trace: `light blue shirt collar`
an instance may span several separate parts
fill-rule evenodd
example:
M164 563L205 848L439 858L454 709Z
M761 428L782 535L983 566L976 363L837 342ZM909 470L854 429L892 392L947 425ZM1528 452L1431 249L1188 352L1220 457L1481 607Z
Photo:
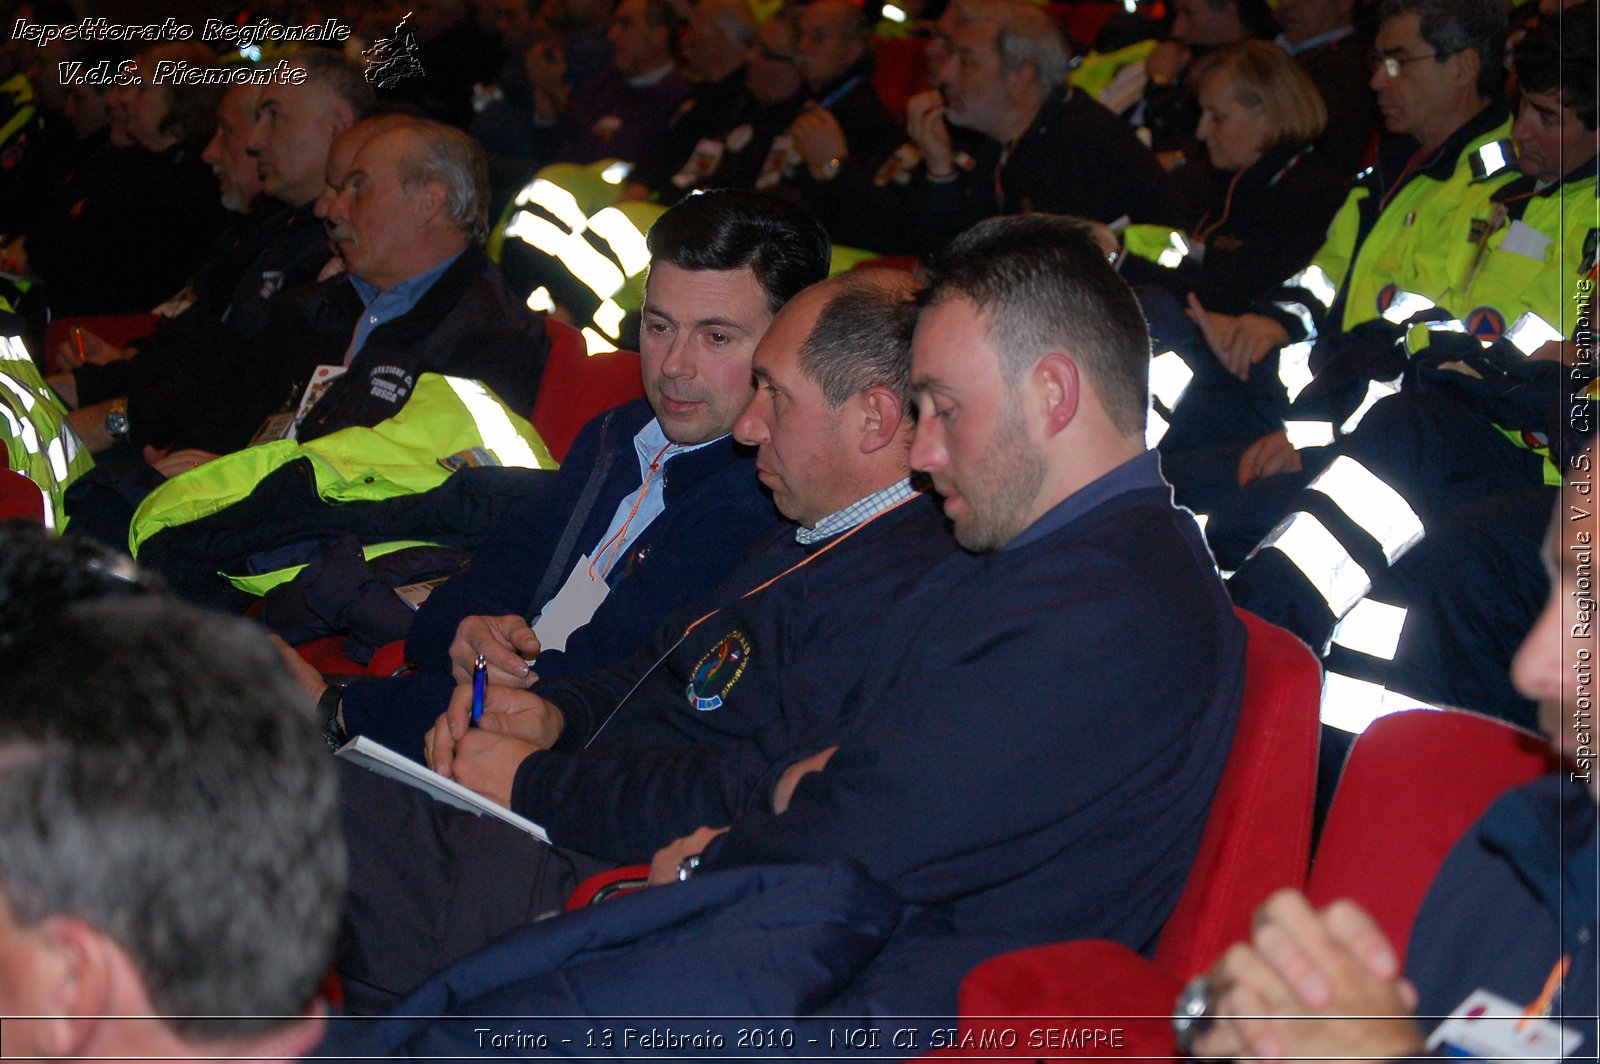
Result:
M346 353L344 363L347 367L360 351L373 330L379 326L409 313L439 278L461 256L459 252L432 268L382 291L375 286L352 273L348 275L350 282L362 300L364 308L357 322L350 347Z
M634 541L665 509L665 465L676 457L711 445L718 440L692 445L678 445L667 438L657 419L652 419L635 434L634 445L639 464L643 492L628 492L619 501L613 520L589 554L597 575L605 579L618 560L626 557ZM651 467L659 462L659 466L652 476Z

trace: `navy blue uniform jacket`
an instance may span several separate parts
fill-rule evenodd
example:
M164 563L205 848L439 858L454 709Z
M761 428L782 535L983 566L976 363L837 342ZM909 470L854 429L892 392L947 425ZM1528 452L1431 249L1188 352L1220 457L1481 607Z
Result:
M532 601L591 476L600 468L602 478L595 502L558 561L562 582L581 554L592 550L611 522L619 500L639 491L642 479L632 437L654 416L649 404L641 398L591 420L579 434L562 468L549 477L548 489L509 512L474 555L470 569L438 587L417 613L406 642L407 656L422 671L402 679L351 685L344 698L344 715L350 734L367 734L420 761L422 737L446 706L452 686L448 649L460 620L472 615L531 615L543 605ZM589 623L572 634L565 650L541 653L536 670L546 679L596 670L631 653L663 618L693 602L719 581L757 537L776 523L773 507L754 474L752 453L726 437L705 448L673 458L663 469L666 508L640 535L608 574L609 594Z
M555 843L622 864L647 859L660 847L702 825L728 825L749 805L768 807L776 772L830 744L864 668L878 619L908 594L927 570L956 550L934 496L916 497L849 536L810 546L799 545L786 525L697 608L663 624L628 662L584 677L538 685L538 691L562 708L566 727L555 750L527 758L517 770L511 808L545 826ZM808 558L815 559L747 598L746 592ZM686 626L713 609L717 611L682 638Z

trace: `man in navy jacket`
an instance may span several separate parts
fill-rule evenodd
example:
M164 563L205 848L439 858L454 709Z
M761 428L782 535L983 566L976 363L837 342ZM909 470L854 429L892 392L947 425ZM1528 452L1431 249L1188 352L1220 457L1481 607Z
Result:
M858 683L880 615L954 548L934 499L910 487L906 459L911 427L903 415L908 365L910 277L884 270L848 274L805 290L780 313L754 355L758 392L736 425L736 438L758 446L757 470L783 513L791 518L701 603L661 624L634 656L597 672L539 684L532 693L515 686L490 686L480 728L466 728L471 687L460 687L447 715L428 736L433 768L544 825L556 846L545 846L497 821L470 817L358 768L345 773L345 806L360 813L350 832L353 872L340 970L352 1008L378 1007L471 950L559 906L580 878L603 867L647 861L658 848L702 823L731 821L747 808L769 806L775 780L810 740L847 712L845 697Z
M750 356L776 313L796 292L826 275L830 245L822 227L798 208L754 194L728 191L695 198L662 215L646 237L653 258L640 337L646 399L615 408L586 426L547 490L517 507L494 529L466 572L440 586L420 608L407 639L407 657L421 671L401 679L359 683L323 698L325 713L336 713L347 734L365 734L420 761L423 736L446 706L454 682L467 678L478 654L486 656L492 681L526 687L537 678L523 660L537 657L537 675L548 679L587 672L629 655L663 617L690 604L720 579L754 540L774 523L772 507L753 476L751 454L728 433L751 394ZM578 569L579 579L604 581L605 598L560 650L542 650L529 625ZM319 680L308 684L320 699L327 693Z

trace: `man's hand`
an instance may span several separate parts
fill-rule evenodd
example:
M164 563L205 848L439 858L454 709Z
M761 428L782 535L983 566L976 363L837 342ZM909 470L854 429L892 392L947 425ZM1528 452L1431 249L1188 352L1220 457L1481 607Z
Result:
M1264 316L1247 313L1236 317L1206 310L1193 292L1188 299L1188 315L1199 327L1213 353L1226 369L1241 380L1248 379L1251 367L1261 361L1275 349L1289 342L1288 334L1278 322Z
M61 364L71 368L76 368L84 364L105 365L130 358L134 355L131 349L116 347L88 330L77 329L76 334L81 337L83 345L83 357L79 357L76 343L72 340L63 341L58 347L57 354Z
M820 178L824 166L831 160L837 158L842 160L848 156L848 145L841 127L831 112L813 105L798 115L790 126L789 132L796 150L814 178Z
M1342 900L1317 913L1299 892L1284 890L1272 896L1257 912L1251 943L1232 946L1210 971L1216 1022L1195 1042L1196 1059L1252 1057L1269 1061L1356 1058L1393 1059L1421 1053L1424 1034L1410 1014L1418 1002L1414 987L1400 976L1396 954L1370 916L1352 902Z
M448 766L450 770L446 775L473 791L508 809L511 805L511 796L517 770L526 758L539 752L540 747L522 739L480 727L468 731L455 745Z
M786 769L775 786L773 794L773 807L775 813L782 814L787 810L798 782L806 775L822 770L839 747L834 746L794 763Z
M212 452L193 448L188 448L170 452L162 451L148 445L143 448L143 456L146 462L168 479L190 471L216 459L220 456Z
M485 687L484 712L477 729L470 728L472 685L468 683L456 686L446 712L440 716L423 741L428 765L441 775L452 777L456 748L474 731L496 733L527 743L529 750L550 748L557 742L564 727L563 714L553 703L520 688L491 685Z
M530 688L538 678L524 659L536 658L542 649L539 640L524 618L515 615L495 616L474 615L461 620L449 650L453 677L457 684L471 684L478 655L485 658L488 682L497 685Z
M677 869L686 858L703 852L712 839L728 831L729 827L711 828L702 826L689 836L681 838L657 851L650 862L649 886L657 886L677 881Z
M78 436L84 447L92 453L97 454L110 448L115 442L105 429L105 420L112 407L112 399L88 407L75 410L68 416L68 423Z
M296 651L293 647L280 637L274 634L269 634L269 638L277 649L286 669L307 694L307 707L314 707L328 686L321 674Z
M1281 430L1258 439L1246 450L1241 458L1236 479L1241 488L1254 481L1272 476L1301 471L1303 467L1301 456L1290 442L1286 431Z
M912 141L923 155L928 175L939 177L947 177L954 173L954 154L949 130L945 120L946 105L942 94L935 89L914 94L907 102L907 131Z

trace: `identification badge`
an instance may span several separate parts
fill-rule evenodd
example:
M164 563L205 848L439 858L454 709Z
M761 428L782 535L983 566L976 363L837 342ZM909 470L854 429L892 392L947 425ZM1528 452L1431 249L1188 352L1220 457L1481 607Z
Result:
M788 134L781 134L773 139L767 156L753 186L759 190L767 190L777 185L783 178L789 166L792 153L798 162L798 154L794 152L792 137Z
M1496 1062L1515 1061L1519 1064L1546 1061L1556 1064L1581 1044L1583 1036L1549 1019L1541 1017L1524 1017L1523 1008L1489 991L1479 989L1470 994L1427 1040L1429 1051L1442 1048L1447 1055Z
M300 425L331 384L347 372L347 366L323 364L316 367L305 389L284 435L280 438L295 439Z
M682 169L672 178L673 184L679 188L688 189L714 174L720 165L725 146L722 141L706 138L697 143L691 156Z
M573 632L588 623L609 594L609 587L603 579L590 576L590 558L585 554L579 558L576 565L561 588L546 604L540 615L532 624L542 650L564 651L568 639Z
M1539 262L1543 262L1552 238L1539 230L1519 220L1512 220L1505 236L1498 250L1523 256Z

